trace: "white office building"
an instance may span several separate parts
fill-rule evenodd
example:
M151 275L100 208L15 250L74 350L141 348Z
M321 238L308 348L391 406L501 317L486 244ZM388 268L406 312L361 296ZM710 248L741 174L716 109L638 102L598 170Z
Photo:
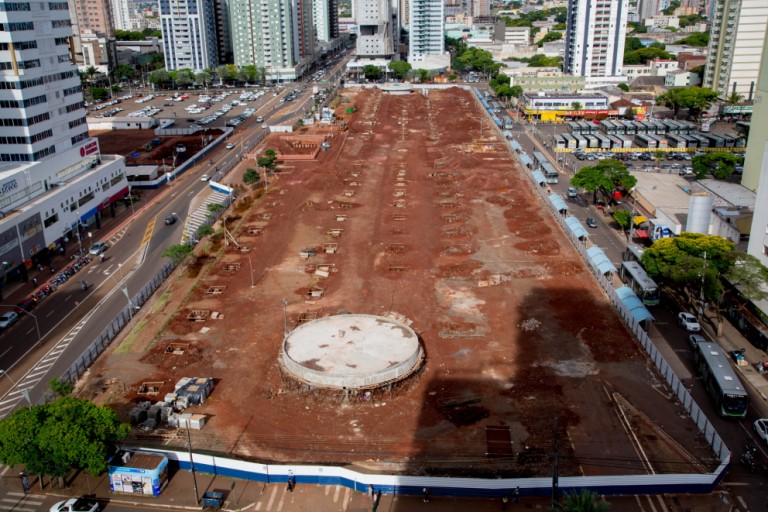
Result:
M415 69L444 70L450 66L450 54L445 50L444 35L444 0L410 0L410 12L409 16L410 22L408 62Z
M232 0L231 5L232 35L235 64L239 66L252 65L265 69L268 80L296 80L315 59L315 27L313 21L312 0Z
M318 42L327 43L339 37L338 22L338 8L336 0L312 0L313 19Z
M564 71L572 75L585 77L587 86L597 86L624 81L622 70L628 11L628 0L569 0L564 62Z
M757 193L747 252L760 260L763 265L768 266L768 123L762 122L753 122L750 130L742 179L741 184ZM768 40L765 40L756 88L753 120L765 119L768 114Z
M215 6L213 0L160 0L160 23L163 40L165 63L165 67L168 71L187 68L197 72L209 68L214 68L218 66Z
M389 0L356 0L354 4L354 16L358 26L358 32L356 50L357 59L374 59L378 58L389 59L395 53L394 38L394 32L392 6Z
M98 142L89 137L80 79L75 65L71 62L68 44L72 31L67 2L22 1L2 4L0 11L0 61L11 64L0 71L0 110L3 118L0 124L0 262L0 286L23 273L27 267L46 260L50 251L84 234L88 224L99 224L102 214L112 208L113 203L129 191L122 157L100 154Z

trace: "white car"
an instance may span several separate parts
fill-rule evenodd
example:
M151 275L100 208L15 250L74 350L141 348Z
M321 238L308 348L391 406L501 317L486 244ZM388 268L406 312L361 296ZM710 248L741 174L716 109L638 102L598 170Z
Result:
M756 420L753 424L754 428L757 435L761 438L763 442L768 443L768 419L764 418Z
M203 174L201 177L200 181L206 182L210 180L210 178L207 174Z
M230 150L234 148L236 146L232 143L228 143L225 147L226 149Z
M99 505L96 500L81 498L72 498L65 501L62 501L55 504L50 508L50 512L97 512L99 509Z
M699 324L694 315L686 312L679 312L678 317L679 325L685 329L689 332L700 332L701 329Z
M17 312L13 311L5 311L0 317L0 329L6 329L12 325L18 320L19 316Z

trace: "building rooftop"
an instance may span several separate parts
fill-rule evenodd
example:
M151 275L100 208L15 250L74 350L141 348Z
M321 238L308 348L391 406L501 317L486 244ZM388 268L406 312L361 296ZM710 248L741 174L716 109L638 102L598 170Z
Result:
M756 193L739 184L712 179L703 179L695 183L702 189L712 193L715 197L714 206L732 206L754 208L756 201Z

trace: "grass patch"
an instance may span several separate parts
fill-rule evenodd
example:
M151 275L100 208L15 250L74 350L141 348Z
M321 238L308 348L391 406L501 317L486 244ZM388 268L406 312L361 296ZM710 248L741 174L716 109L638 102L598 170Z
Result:
M166 291L157 299L150 313L155 314L159 313L166 305L170 297L170 291Z
M137 323L123 341L117 348L114 353L118 355L128 353L132 349L133 345L138 338L144 328L148 322L147 320L142 320Z

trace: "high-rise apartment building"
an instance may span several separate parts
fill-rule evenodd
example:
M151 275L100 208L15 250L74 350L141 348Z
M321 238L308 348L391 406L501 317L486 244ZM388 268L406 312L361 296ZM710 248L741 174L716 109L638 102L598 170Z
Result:
M621 79L628 11L628 0L569 0L565 47L564 71L569 74L586 77L587 86L614 82Z
M231 22L234 56L234 63L239 66L254 65L265 70L268 80L296 80L315 58L315 31L312 14L312 0L231 0Z
M339 37L338 18L338 6L336 0L312 0L313 17L318 41L326 43L331 41Z
M356 53L358 59L379 58L389 59L395 52L395 33L393 21L392 5L389 0L356 0L354 6L354 16L358 26Z
M194 71L201 71L208 68L214 68L219 66L216 33L216 21L214 0L160 0L160 17L165 59L165 69L172 70L188 68Z
M116 56L114 48L114 29L112 7L109 0L69 0L68 3L72 24L73 37L72 42L75 62L82 70L92 66L101 72L106 73L113 67Z
M489 16L491 11L490 10L490 0L467 0L467 16L472 17Z
M768 4L763 0L716 0L710 25L710 37L703 86L715 90L724 98L734 91L740 94L746 99L752 99L760 62L761 52L768 27Z
M216 43L218 55L218 61L219 65L230 64L234 63L233 45L232 41L230 12L231 6L231 0L214 0L215 6Z
M0 70L0 112L3 118L0 124L0 260L6 263L0 267L0 287L8 278L25 273L26 264L44 261L49 252L77 235L82 235L81 226L87 223L98 223L103 211L108 211L114 201L126 194L128 189L122 157L100 154L97 140L89 138L81 84L77 69L71 58L69 44L73 34L67 1L0 2L0 60L9 65Z
M445 51L444 34L444 0L410 0L410 11L409 15L410 23L408 55L408 62L415 69L428 69L443 70L450 66L450 55Z

